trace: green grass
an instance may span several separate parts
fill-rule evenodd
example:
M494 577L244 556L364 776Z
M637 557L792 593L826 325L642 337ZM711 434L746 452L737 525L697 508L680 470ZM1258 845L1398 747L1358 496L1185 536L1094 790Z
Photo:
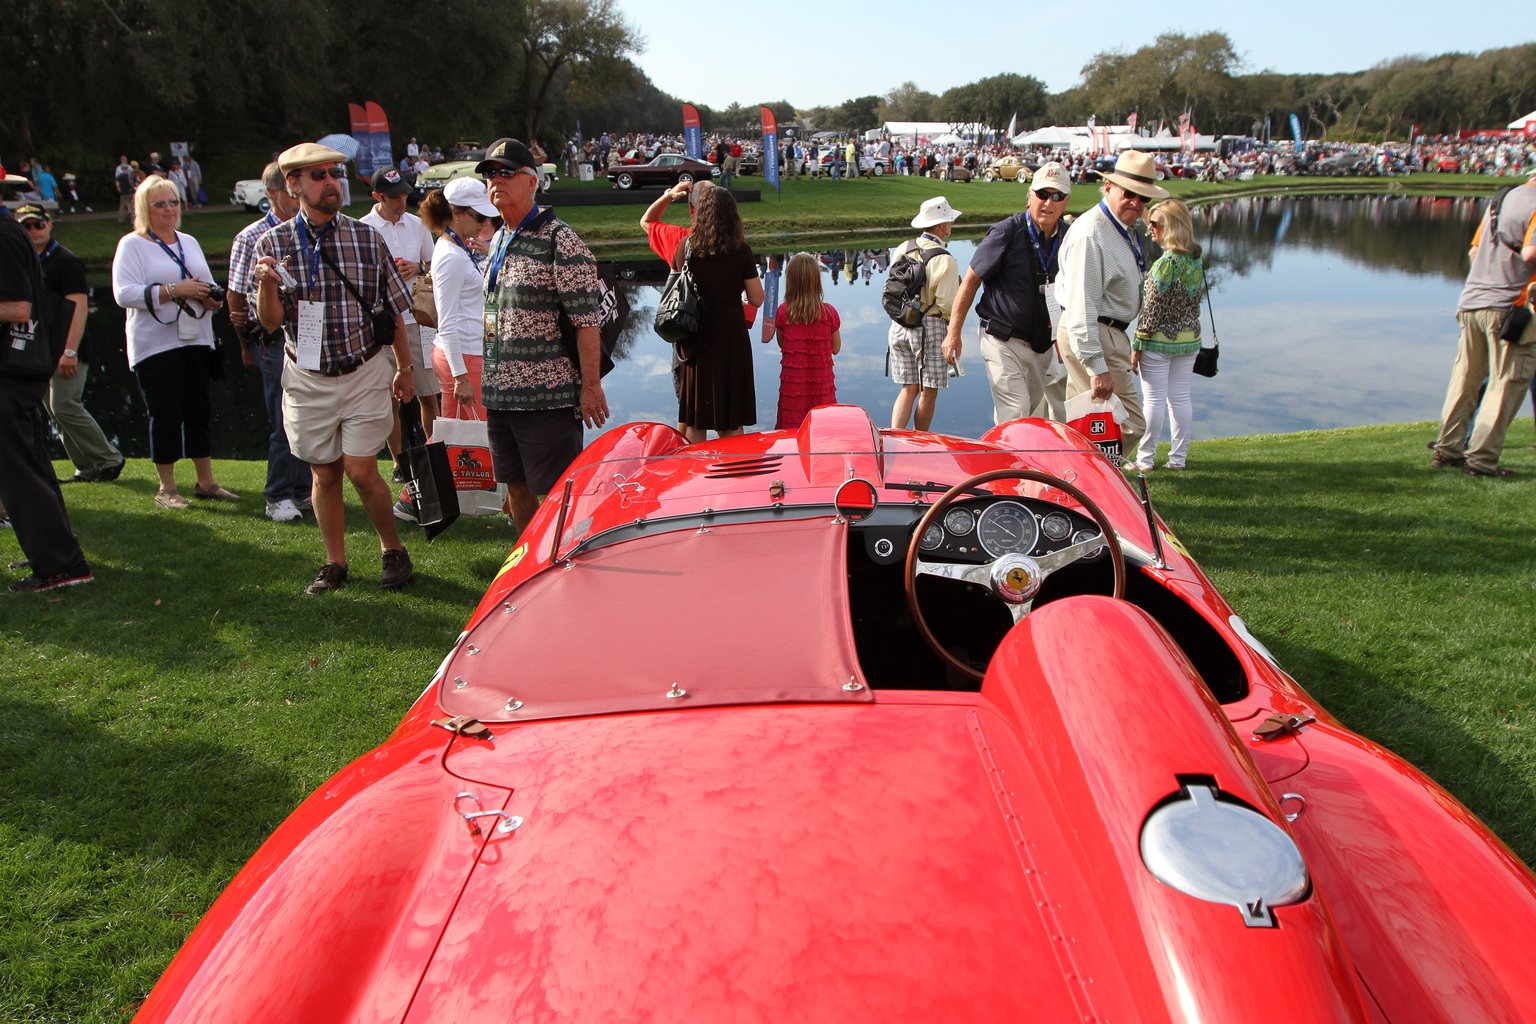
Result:
M911 233L907 226L924 200L943 193L964 214L956 230L962 237L985 230L990 224L1024 208L1026 186L1011 181L959 183L905 176L842 180L784 179L781 197L757 175L737 179L739 188L761 190L762 201L740 205L747 232L761 248L834 234L880 230L895 238ZM1422 173L1399 178L1327 178L1263 176L1248 182L1206 183L1176 179L1164 183L1173 195L1197 203L1230 195L1376 193L1408 195L1451 195L1485 194L1523 179ZM639 256L649 252L639 222L644 206L630 205L606 207L561 207L560 216L606 258ZM54 236L92 266L107 267L124 230L114 219L82 220L65 217L56 224ZM207 210L188 212L182 227L197 239L212 263L226 259L233 236L255 218L250 214L212 203ZM1075 188L1068 211L1081 213L1098 201L1098 187L1081 185ZM607 188L605 180L588 183L562 181L557 188ZM347 210L353 217L365 214L371 205L358 199ZM682 224L684 215L680 210L670 218ZM872 246L887 235L867 239Z
M216 462L216 475L247 500L172 514L155 509L149 465L134 459L120 483L66 487L72 521L99 576L91 585L45 595L0 598L0 881L0 1021L112 1021L145 995L202 913L271 830L322 780L382 740L420 692L502 561L514 537L502 522L464 519L431 545L407 532L419 577L399 594L379 590L377 543L352 499L348 523L354 582L338 593L312 599L301 593L322 558L313 524L274 524L261 517L262 463ZM1150 480L1155 502L1174 530L1286 669L1344 723L1410 758L1481 815L1528 863L1536 858L1536 572L1536 465L1531 420L1520 419L1511 432L1504 462L1521 473L1507 480L1479 480L1428 466L1429 423L1197 442L1185 474L1157 471ZM0 531L0 561L20 557L13 534Z

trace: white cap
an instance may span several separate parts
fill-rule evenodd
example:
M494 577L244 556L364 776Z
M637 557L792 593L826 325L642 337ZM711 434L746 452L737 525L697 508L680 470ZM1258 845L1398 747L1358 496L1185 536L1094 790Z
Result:
M1064 166L1060 162L1052 161L1043 165L1033 173L1030 185L1030 191L1039 191L1047 189L1052 189L1070 195L1071 191L1071 178Z
M443 189L444 197L451 205L470 208L485 217L499 217L501 212L488 200L487 186L484 181L475 177L465 175L451 179Z

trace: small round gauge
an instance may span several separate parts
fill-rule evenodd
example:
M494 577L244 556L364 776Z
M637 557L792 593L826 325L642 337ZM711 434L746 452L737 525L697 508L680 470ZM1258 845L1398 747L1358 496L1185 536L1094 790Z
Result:
M942 545L945 536L944 529L936 523L929 526L925 532L920 546L922 550L929 551L935 550Z
M1102 539L1102 533L1096 530L1084 529L1076 532L1072 538L1072 544L1076 544L1095 539ZM1083 556L1084 560L1090 560L1100 557L1105 550L1102 545L1096 550Z
M1069 519L1063 513L1052 513L1043 518L1041 525L1041 529L1047 539L1053 542L1058 542L1067 538L1072 532L1072 525Z
M1026 554L1033 549L1038 538L1038 528L1034 516L1022 505L1015 502L1006 501L992 504L981 514L978 524L978 533L981 545L994 559L1006 554Z
M947 512L944 518L944 527L950 533L956 536L962 536L968 534L974 526L974 517L968 510L957 508Z

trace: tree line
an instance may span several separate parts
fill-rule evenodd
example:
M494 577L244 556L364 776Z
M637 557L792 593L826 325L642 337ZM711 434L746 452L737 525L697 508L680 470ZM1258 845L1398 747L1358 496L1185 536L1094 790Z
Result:
M609 0L437 0L429 22L357 0L264 0L257 4L230 4L221 0L12 0L7 26L20 41L0 78L0 159L40 155L57 166L110 167L119 151L141 156L171 139L190 141L205 166L238 163L245 169L295 140L348 129L347 103L375 100L385 109L397 141L413 136L443 145L513 133L554 146L580 122L586 132L679 132L682 100L657 88L635 63L646 41ZM1229 37L1220 32L1189 35L1169 32L1133 52L1104 51L1085 63L1078 85L1053 95L1029 73L998 74L935 94L909 80L881 95L856 96L837 105L798 109L785 100L766 102L781 122L797 121L803 128L863 131L889 120L945 120L1000 131L1014 120L1020 130L1049 124L1122 123L1134 111L1143 126L1172 125L1188 110L1200 132L1254 134L1270 119L1274 136L1287 136L1289 114L1300 116L1308 138L1402 137L1416 123L1429 135L1500 126L1536 108L1536 42L1469 54L1401 57L1355 73L1298 75L1248 70ZM759 122L758 104L713 108L697 103L705 130L751 132Z

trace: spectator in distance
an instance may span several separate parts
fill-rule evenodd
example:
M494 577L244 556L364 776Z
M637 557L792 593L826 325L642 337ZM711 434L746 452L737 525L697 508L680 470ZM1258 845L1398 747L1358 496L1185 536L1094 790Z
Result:
M893 404L892 429L907 429L909 420L917 431L928 431L934 415L937 389L947 388L947 372L943 346L959 284L958 265L944 244L961 212L953 209L942 195L924 202L910 225L923 231L918 238L902 243L892 263L911 253L913 259L923 259L926 251L924 278L918 299L925 314L917 326L909 328L893 320L888 333L891 380L901 388Z

